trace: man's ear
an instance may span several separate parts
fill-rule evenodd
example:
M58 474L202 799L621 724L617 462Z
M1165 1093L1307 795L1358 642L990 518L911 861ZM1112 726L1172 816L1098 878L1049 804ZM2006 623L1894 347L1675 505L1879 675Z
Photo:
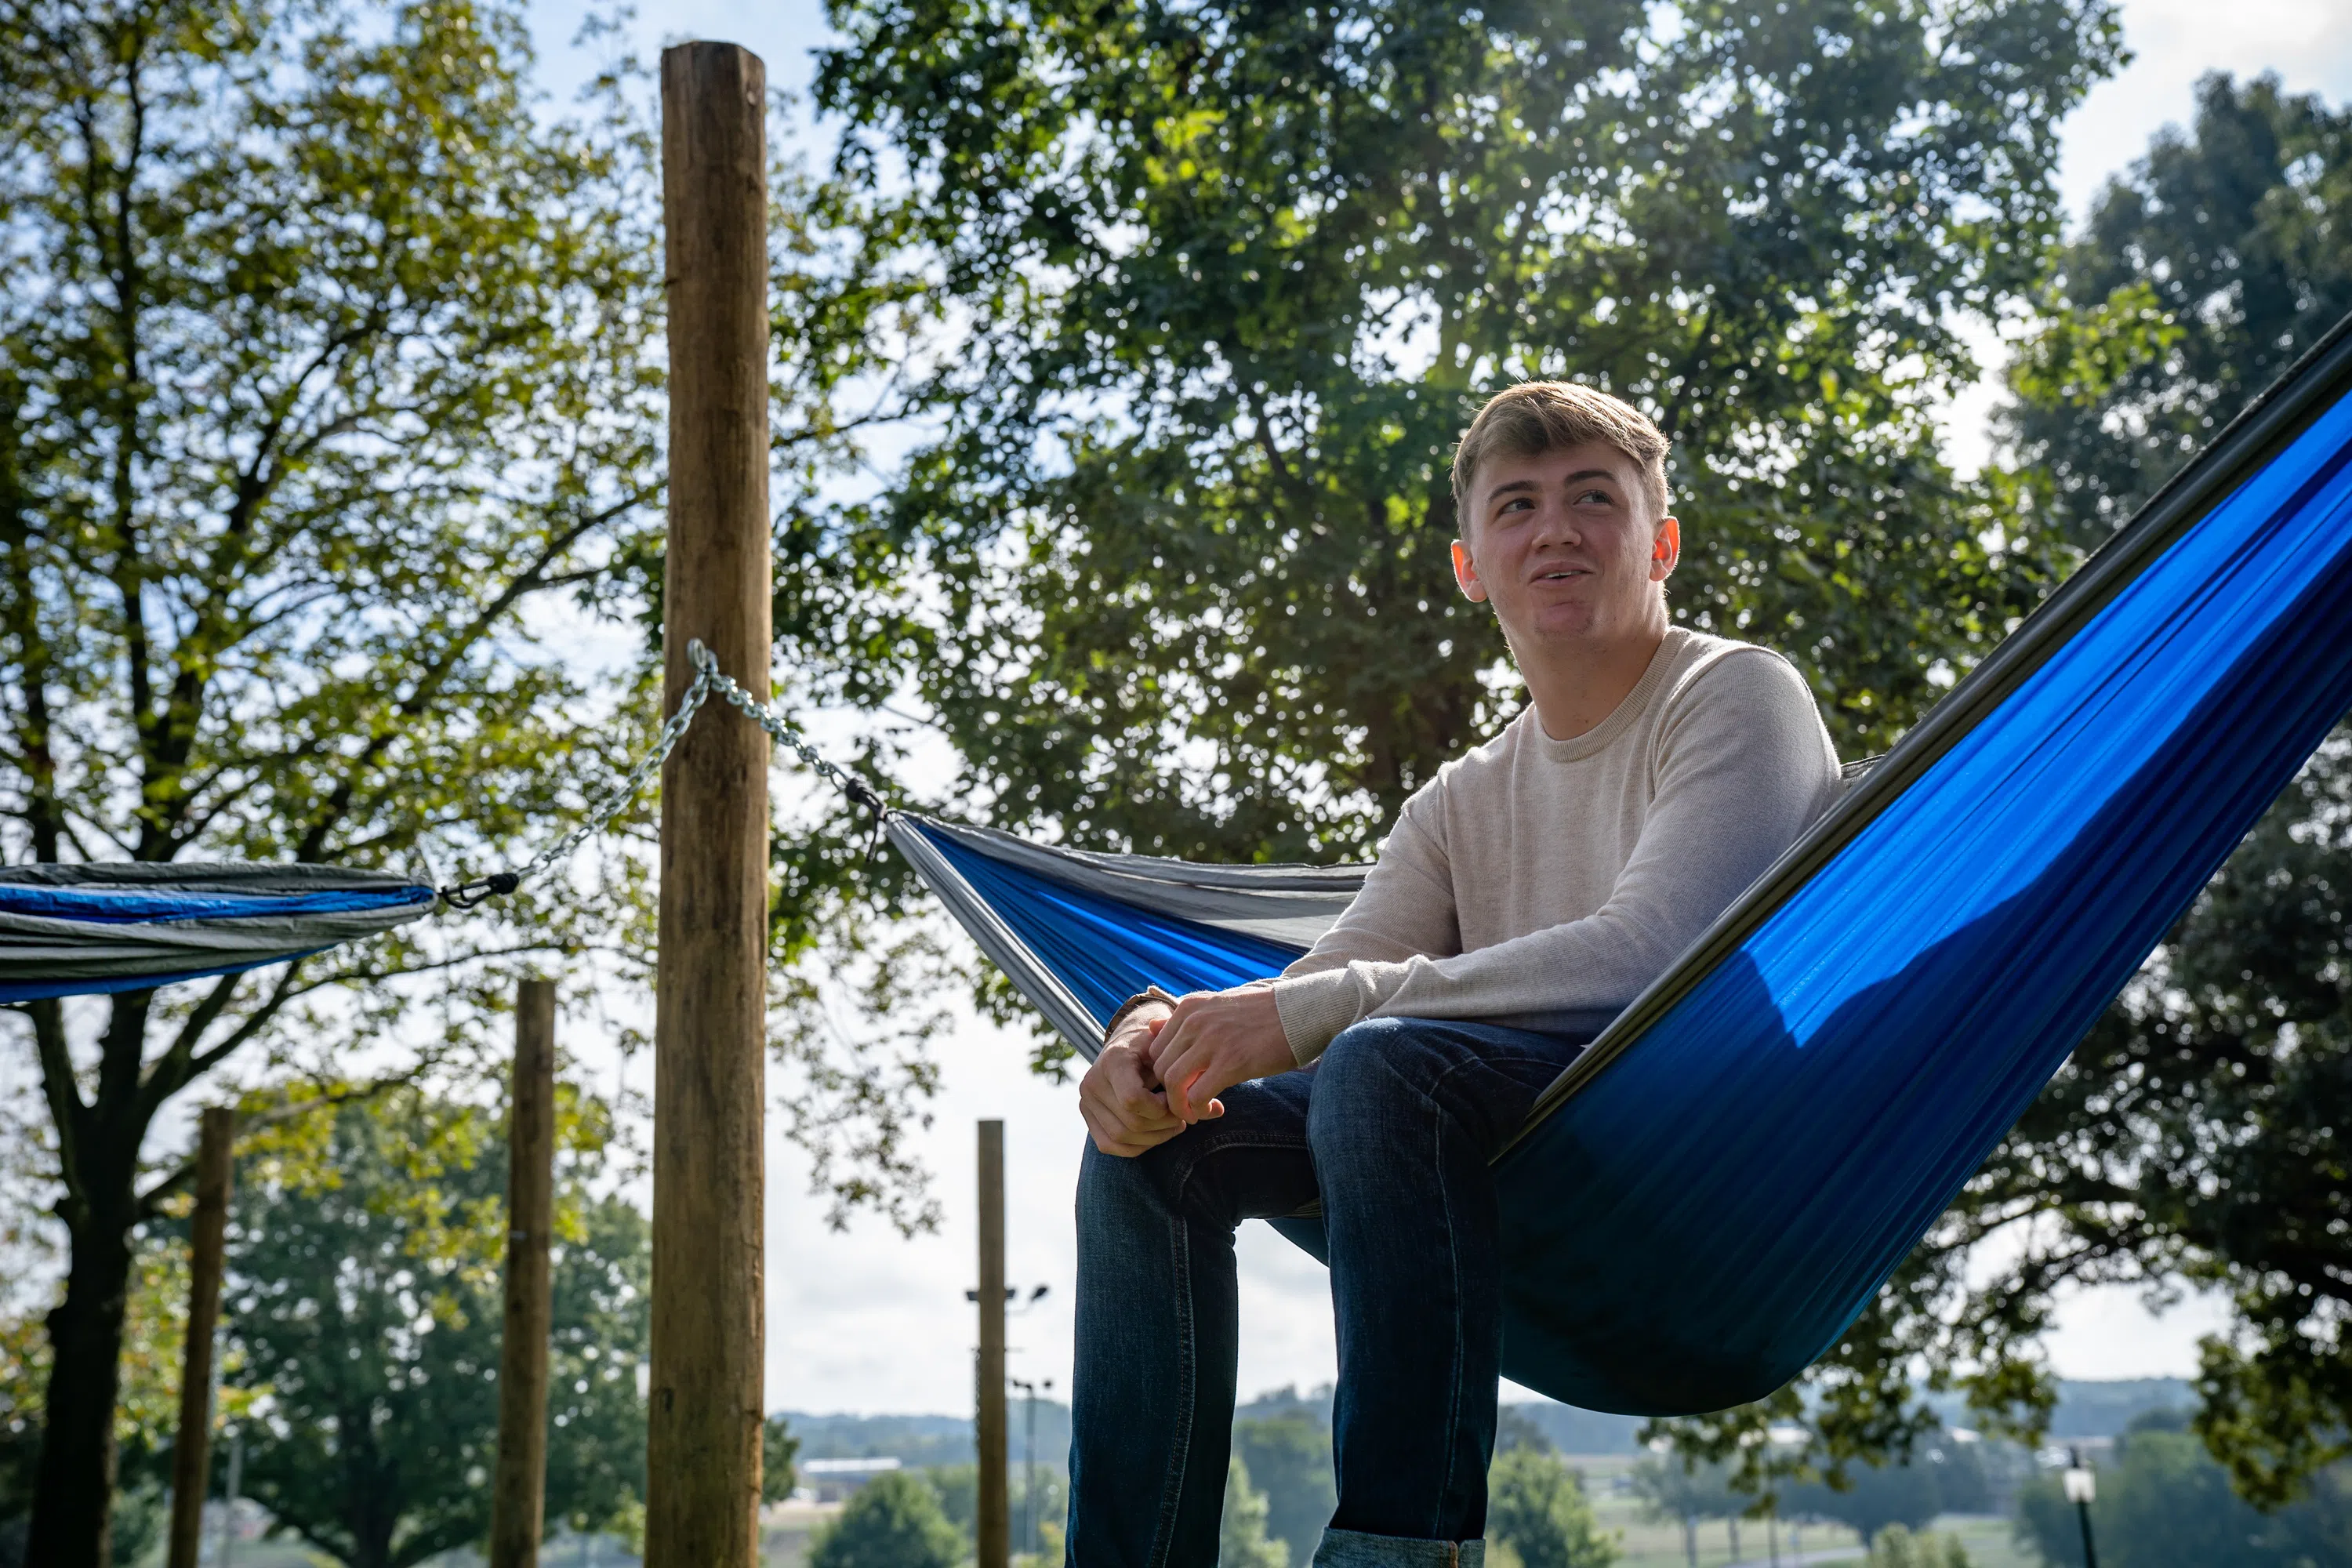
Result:
M1649 565L1649 579L1654 582L1664 582L1673 572L1678 563L1680 544L1678 520L1670 514L1661 519L1654 536L1653 550Z
M1463 541L1457 540L1451 545L1452 560L1457 584L1465 596L1473 602L1484 602L1488 598L1487 591L1478 574L1476 564L1469 546Z

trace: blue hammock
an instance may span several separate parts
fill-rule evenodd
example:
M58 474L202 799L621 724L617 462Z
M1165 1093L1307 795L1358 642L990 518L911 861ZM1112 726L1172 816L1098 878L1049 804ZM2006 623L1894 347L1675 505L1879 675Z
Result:
M2346 323L2237 422L1915 729L1544 1094L1528 1126L1498 1163L1506 1264L1505 1373L1528 1387L1584 1408L1657 1416L1710 1412L1769 1394L1833 1345L2352 701L2352 338ZM1118 1003L1151 984L1177 992L1268 976L1299 954L1347 904L1361 869L1219 867L1066 851L901 813L887 825L896 846L1054 1026L1091 1057ZM1275 1222L1320 1258L1319 1221Z
M434 906L436 889L402 876L316 866L109 863L36 865L0 869L0 1003L150 988L179 981L239 972L310 954L415 920Z

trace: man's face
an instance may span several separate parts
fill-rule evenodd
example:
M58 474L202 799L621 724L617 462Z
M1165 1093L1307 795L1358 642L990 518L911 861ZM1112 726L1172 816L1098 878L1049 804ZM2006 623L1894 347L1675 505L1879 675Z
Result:
M1453 546L1457 582L1470 600L1491 603L1517 648L1555 642L1605 642L1662 629L1656 585L1671 574L1679 552L1679 525L1673 517L1651 518L1633 460L1607 444L1595 443L1527 456L1503 454L1484 460L1474 477L1463 540Z

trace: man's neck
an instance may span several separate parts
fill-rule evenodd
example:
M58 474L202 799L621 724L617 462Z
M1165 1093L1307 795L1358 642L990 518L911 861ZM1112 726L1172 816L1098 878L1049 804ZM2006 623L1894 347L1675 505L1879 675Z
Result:
M1638 635L1600 644L1576 643L1529 650L1519 658L1520 669L1544 733L1557 742L1575 739L1603 724L1637 686L1667 635L1668 625L1663 616Z

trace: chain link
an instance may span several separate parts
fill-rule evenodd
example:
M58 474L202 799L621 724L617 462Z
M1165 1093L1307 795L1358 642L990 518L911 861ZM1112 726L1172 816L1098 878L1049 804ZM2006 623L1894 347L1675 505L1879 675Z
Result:
M888 806L866 781L817 754L786 717L756 699L720 668L715 657L698 639L688 642L687 653L696 673L675 713L667 721L656 742L618 786L592 805L581 823L517 871L505 871L439 889L442 899L457 909L470 909L490 896L509 894L557 862L567 858L588 838L604 830L631 803L667 760L708 698L715 692L745 714L857 805L876 814L877 827Z
M843 792L853 803L878 814L887 812L887 805L866 780L846 771L820 755L781 712L753 698L750 692L720 669L714 655L698 640L688 644L688 656L698 670L697 684L708 681L709 689L755 721L775 740L797 755L806 765Z

